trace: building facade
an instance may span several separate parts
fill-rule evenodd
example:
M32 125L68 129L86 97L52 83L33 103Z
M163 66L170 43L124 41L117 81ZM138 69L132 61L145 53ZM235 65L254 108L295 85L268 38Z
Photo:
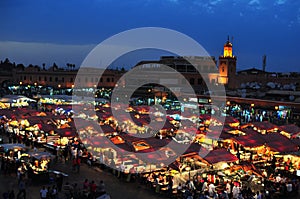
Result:
M18 85L23 85L46 86L56 88L71 88L75 87L75 79L78 84L84 85L87 87L106 87L110 88L114 87L118 80L122 75L126 71L114 70L105 70L105 72L101 71L103 69L86 68L80 76L81 77L77 77L78 72L77 68L73 70L58 68L58 66L54 65L47 69L37 66L29 65L27 68L20 64L18 65L8 62L2 62L0 65L1 70L0 75L0 82L3 87L3 84ZM99 76L100 72L104 74L100 78Z

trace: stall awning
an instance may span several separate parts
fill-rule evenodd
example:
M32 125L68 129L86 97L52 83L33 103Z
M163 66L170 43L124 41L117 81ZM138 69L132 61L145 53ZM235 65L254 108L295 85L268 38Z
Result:
M19 149L17 150L25 149L26 148L24 144L1 144L0 147L1 149L1 147L6 150L10 150Z
M279 126L279 130L289 134L291 138L297 137L300 133L300 127L296 126L298 125L293 124L289 124L287 125Z
M278 128L278 126L267 121L262 121L264 122L254 122L252 123L253 127L256 127L257 129L269 131L274 129L277 128Z
M270 147L271 149L272 150L278 152L289 152L296 151L298 150L298 146L291 141L291 140L284 136L278 133L272 133L270 134L264 135L263 137L266 143L266 145Z
M221 162L234 162L238 160L238 158L229 152L225 149L216 149L210 152L204 157L202 158L205 159L208 163L212 164L215 164Z
M109 125L104 124L106 125L100 125L101 128L104 133L112 133L117 131L111 126Z
M52 155L53 156L51 153L47 152L30 152L28 153L31 157L35 157L34 158L39 160L44 159L51 159Z
M265 140L263 139L262 135L251 129L246 129L243 131L247 134L244 136L234 137L233 140L245 147L251 147L249 148L257 147L261 146L265 144Z
M62 137L73 137L77 136L76 130L75 130L72 128L66 128L62 129L55 129L54 131L59 135Z

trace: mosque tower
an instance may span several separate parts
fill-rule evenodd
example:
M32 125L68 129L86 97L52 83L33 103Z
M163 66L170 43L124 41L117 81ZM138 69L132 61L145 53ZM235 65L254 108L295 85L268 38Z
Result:
M229 39L229 35L227 41L224 45L223 53L224 54L219 57L219 74L218 83L223 84L228 88L231 89L231 88L235 88L237 85L233 84L235 83L236 71L236 62L237 60L235 56L233 56L232 48L232 44Z

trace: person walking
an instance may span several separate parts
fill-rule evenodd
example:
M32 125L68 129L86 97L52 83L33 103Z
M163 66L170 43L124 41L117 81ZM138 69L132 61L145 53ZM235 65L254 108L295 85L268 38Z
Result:
M17 198L20 198L20 196L23 196L24 199L26 199L26 187L25 182L21 176L18 186L19 187L19 191L17 195Z
M58 191L56 185L53 185L52 187L51 194L50 195L51 199L57 199L58 195Z

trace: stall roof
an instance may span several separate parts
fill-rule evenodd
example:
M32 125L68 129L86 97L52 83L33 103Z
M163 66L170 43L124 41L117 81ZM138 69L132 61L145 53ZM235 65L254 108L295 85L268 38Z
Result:
M300 138L294 138L296 139L291 139L292 142L300 147Z
M221 162L234 162L238 160L238 158L229 152L225 149L215 149L210 152L204 157L202 158L204 159L211 164L215 164Z
M13 118L11 117L16 115L16 114L13 110L9 109L0 109L0 115L2 116L6 116L8 118Z
M48 159L52 157L53 155L51 153L47 152L29 152L28 154L32 157L33 157L39 160L42 159Z
M268 146L273 150L277 152L289 152L296 151L298 150L298 146L289 139L286 137L278 133L270 133L272 134L263 135L263 137L267 145Z
M243 131L248 135L243 136L235 137L232 139L234 140L245 147L255 147L262 146L265 144L269 147L274 151L279 152L284 152L297 151L298 149L297 144L293 143L291 140L284 136L278 133L271 133L263 135L258 133L255 131L251 129L244 129Z
M111 126L106 124L104 125L100 125L100 126L104 133L112 133L117 131Z
M300 127L296 126L298 125L293 124L289 124L287 125L279 126L279 130L282 131L286 132L286 133L290 134L291 137L295 137L300 134Z
M49 124L41 124L40 130L42 130L47 133L47 132L51 132L50 131L55 129L57 128L53 125Z
M263 139L262 135L251 129L245 129L244 132L248 135L236 137L233 137L233 141L234 140L240 144L245 147L256 147L261 146L265 144L265 140Z
M17 101L15 100L20 100L20 99L24 101L36 102L34 101L37 101L30 98L20 95L6 95L4 96L0 99L1 102L8 103L12 103Z
M25 149L26 148L24 144L1 144L0 147L4 147L2 148L7 149L9 150L17 148L21 149Z
M167 120L166 120L162 128L160 122L155 122L151 123L150 128L153 128L154 130L158 130L173 129L174 127L174 125L169 122L171 121Z
M277 128L278 128L278 126L267 121L262 121L264 122L253 122L252 125L257 128L261 130L268 130L266 131L271 130Z
M211 114L203 114L199 115L199 118L203 120L209 120L213 117L212 116Z
M235 123L239 123L239 120L231 116L226 116L225 121L224 120L225 124Z
M192 143L184 153L184 155L191 153L195 153L194 152L198 154L200 151L201 150L203 149L202 146L196 143Z
M76 130L75 130L72 128L66 128L62 129L55 129L54 131L59 135L62 137L73 137L77 136Z

